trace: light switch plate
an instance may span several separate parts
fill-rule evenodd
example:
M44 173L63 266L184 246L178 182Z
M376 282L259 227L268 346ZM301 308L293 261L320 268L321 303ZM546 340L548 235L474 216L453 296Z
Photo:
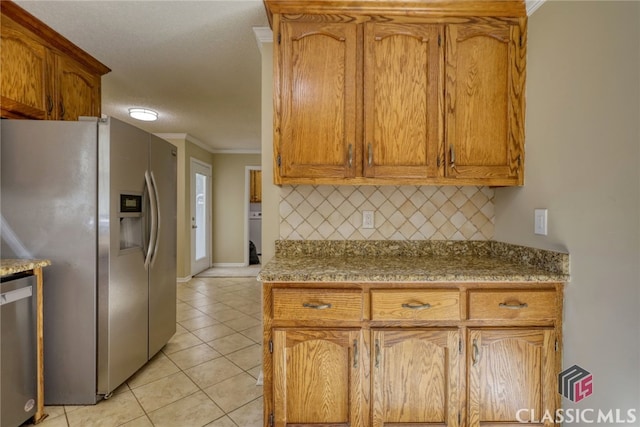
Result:
M540 235L547 235L547 231L548 213L547 209L534 209L534 233Z
M362 226L363 229L373 229L374 227L374 212L372 211L363 211Z

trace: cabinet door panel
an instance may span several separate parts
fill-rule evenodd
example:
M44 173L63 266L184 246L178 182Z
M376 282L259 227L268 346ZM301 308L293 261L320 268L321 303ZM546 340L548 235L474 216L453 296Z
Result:
M47 119L48 103L54 102L51 98L47 98L47 73L46 50L45 46L29 37L26 33L13 27L13 22L3 18L2 23L0 53L0 62L2 66L0 73L0 87L2 98L2 112L4 117L8 111L18 116L35 119Z
M273 334L274 348L273 356L274 364L274 413L276 426L318 424L345 425L357 425L362 422L361 415L362 340L360 330L299 330L275 329Z
M371 369L373 378L373 427L379 427L407 423L413 426L431 425L448 426L457 426L460 400L459 342L460 334L457 329L440 329L436 330L373 330Z
M471 178L490 178L511 180L515 183L521 183L524 136L523 122L524 118L523 104L524 98L524 49L520 48L520 27L511 23L489 24L448 25L446 36L447 43L446 88L446 138L447 162L446 173L448 177Z
M470 330L469 335L469 426L481 426L499 422L506 423L519 423L517 416L519 410L528 409L524 413L520 413L521 417L533 413L541 416L547 410L553 414L555 410L555 356L554 352L555 336L552 329L521 330Z
M340 24L304 22L283 22L281 27L282 41L282 74L281 78L282 110L280 146L281 163L280 172L282 177L334 177L339 178L355 176L356 114L356 59L357 28L355 24Z
M382 23L365 24L365 44L364 91L365 101L364 172L366 177L421 178L432 177L437 174L437 155L442 135L442 92L441 83L442 57L438 44L441 26Z
M63 120L76 120L81 116L100 116L100 77L92 74L87 71L72 59L61 56L57 56L56 61L58 93L59 97L57 101L58 115L58 119Z

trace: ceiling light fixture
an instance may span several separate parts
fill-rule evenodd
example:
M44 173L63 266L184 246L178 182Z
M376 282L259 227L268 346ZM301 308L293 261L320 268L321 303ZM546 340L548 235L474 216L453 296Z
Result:
M158 119L158 113L153 110L142 108L129 108L129 113L130 117L138 120L147 121L154 121Z

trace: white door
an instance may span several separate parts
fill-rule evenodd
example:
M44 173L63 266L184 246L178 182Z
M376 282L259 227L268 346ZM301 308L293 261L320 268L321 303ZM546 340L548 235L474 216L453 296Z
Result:
M191 167L191 214L190 218L191 226L191 276L199 273L209 268L211 264L211 239L212 235L211 228L211 166L192 158L190 163Z

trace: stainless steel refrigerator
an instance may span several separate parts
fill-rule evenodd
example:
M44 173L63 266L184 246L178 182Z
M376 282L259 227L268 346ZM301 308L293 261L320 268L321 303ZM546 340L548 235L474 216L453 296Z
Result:
M77 122L13 120L1 120L1 189L0 193L2 257L50 258L53 264L44 271L44 380L46 404L93 404L114 391L163 347L175 332L176 318L176 148L166 141L114 118L100 119L88 118Z

